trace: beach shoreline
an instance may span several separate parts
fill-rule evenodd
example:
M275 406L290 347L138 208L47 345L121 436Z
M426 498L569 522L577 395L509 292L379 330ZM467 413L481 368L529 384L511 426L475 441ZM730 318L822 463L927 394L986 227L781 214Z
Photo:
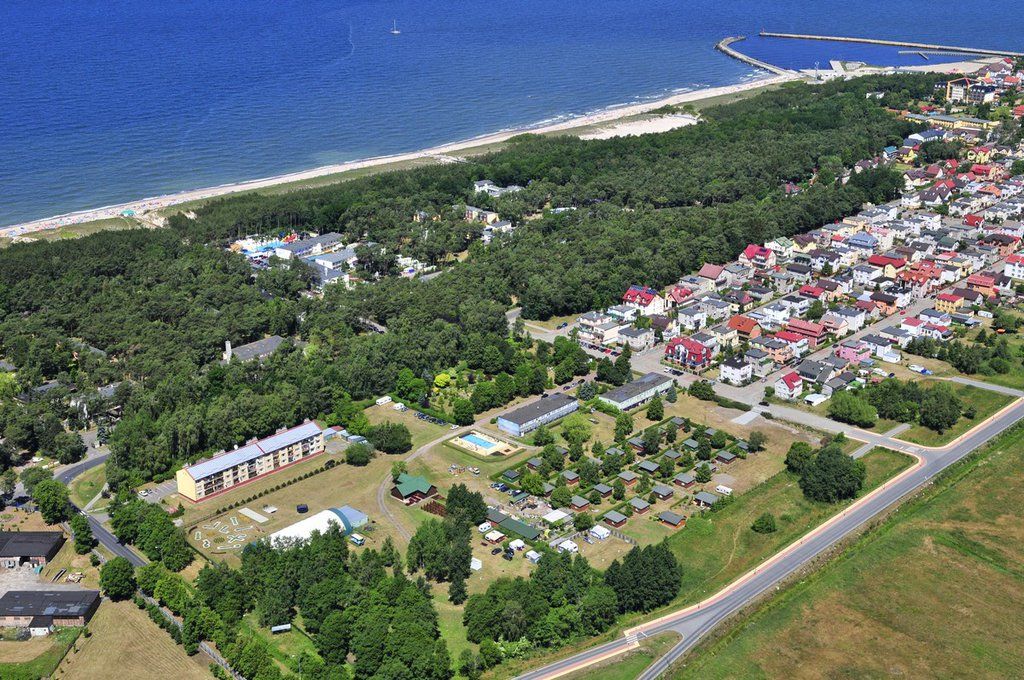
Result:
M124 216L135 217L151 216L178 205L293 183L307 181L357 170L424 160L449 163L457 152L502 143L521 134L550 134L610 124L623 119L648 113L665 106L675 106L707 99L740 93L798 79L796 75L766 75L730 85L692 90L641 103L615 106L589 114L555 122L496 132L415 151L361 159L262 178L173 193L48 217L0 228L0 238L15 238L39 232Z

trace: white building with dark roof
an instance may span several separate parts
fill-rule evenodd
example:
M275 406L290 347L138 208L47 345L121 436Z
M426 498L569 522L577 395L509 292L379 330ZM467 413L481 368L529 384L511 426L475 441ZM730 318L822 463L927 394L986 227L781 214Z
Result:
M579 409L579 403L576 399L565 394L558 393L545 398L541 398L512 411L498 417L496 423L500 429L515 436L521 436L536 429L542 425L555 421Z

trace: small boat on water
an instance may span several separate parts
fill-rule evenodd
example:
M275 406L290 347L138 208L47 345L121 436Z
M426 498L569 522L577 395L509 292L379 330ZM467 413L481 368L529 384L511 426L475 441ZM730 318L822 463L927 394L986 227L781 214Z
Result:
M400 35L401 31L397 28L397 24L395 20L393 20L393 26L391 30L389 32L393 35Z

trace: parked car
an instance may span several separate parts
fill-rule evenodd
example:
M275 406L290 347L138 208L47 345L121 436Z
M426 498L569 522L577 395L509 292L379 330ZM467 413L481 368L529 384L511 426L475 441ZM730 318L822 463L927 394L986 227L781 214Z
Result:
M491 550L491 555L496 555L504 551L501 547L496 547Z
M569 326L568 322L563 322L557 326L557 329L560 330L565 328Z

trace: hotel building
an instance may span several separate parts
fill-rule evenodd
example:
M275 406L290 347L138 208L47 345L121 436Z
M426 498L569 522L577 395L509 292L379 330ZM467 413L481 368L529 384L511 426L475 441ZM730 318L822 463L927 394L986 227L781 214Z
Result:
M178 494L196 503L235 487L276 471L324 451L324 441L322 429L315 422L307 421L301 425L288 429L283 429L271 436L261 440L252 440L240 448L220 453L210 458L178 470L176 476Z

